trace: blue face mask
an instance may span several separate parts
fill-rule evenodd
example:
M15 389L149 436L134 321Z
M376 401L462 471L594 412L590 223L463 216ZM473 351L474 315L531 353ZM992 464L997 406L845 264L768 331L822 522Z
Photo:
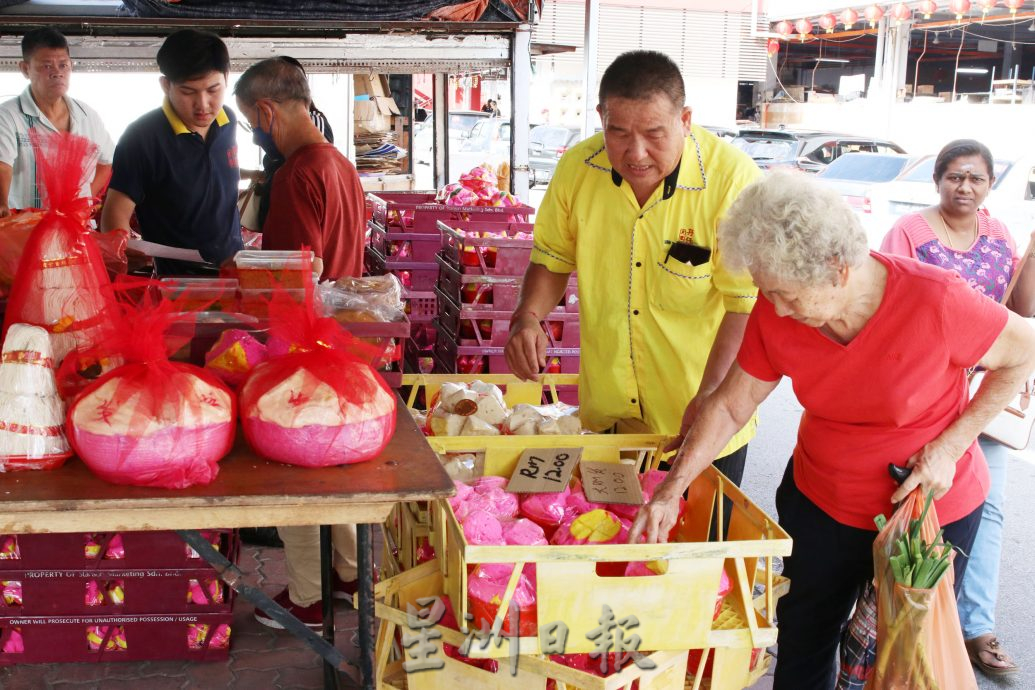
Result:
M270 130L266 131L261 128L261 110L260 112L257 126L253 130L253 142L260 147L270 156L274 158L283 158L275 143L271 133L272 127L272 116L270 123Z

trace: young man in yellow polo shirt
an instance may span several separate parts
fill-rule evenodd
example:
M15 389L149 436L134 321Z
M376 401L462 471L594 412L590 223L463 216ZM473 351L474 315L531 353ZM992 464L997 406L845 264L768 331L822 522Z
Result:
M717 224L743 188L758 178L759 170L748 156L692 123L680 69L665 54L638 50L619 56L603 74L598 94L604 131L574 146L561 158L536 218L534 248L511 325L506 354L511 370L521 378L534 378L545 364L546 337L540 323L562 296L570 273L577 270L580 302L582 356L579 394L583 424L596 432L620 423L662 434L680 435L675 449L695 417L701 401L718 386L734 360L757 292L747 273L734 273L724 265L717 236ZM758 426L754 419L728 443L715 465L739 485L748 442Z

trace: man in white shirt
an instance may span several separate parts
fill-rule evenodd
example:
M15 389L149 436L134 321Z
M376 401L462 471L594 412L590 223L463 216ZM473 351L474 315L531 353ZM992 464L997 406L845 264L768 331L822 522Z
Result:
M67 96L72 66L67 40L62 34L50 27L29 31L22 39L22 60L19 64L22 74L31 82L21 95L0 105L0 218L8 216L13 208L42 208L42 195L36 181L36 156L29 137L29 129L37 129L44 132L68 132L85 137L98 146L99 157L95 173L83 187L83 196L98 196L110 178L114 144L96 111L80 101Z

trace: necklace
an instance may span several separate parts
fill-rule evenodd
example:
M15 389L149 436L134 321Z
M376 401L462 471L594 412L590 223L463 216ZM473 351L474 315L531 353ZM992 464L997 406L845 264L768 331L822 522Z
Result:
M938 215L945 233L946 241L947 246L954 252L959 251L953 246L951 231L940 209L938 211ZM972 245L977 238L979 230L979 222L975 213L974 220L974 226L971 239L968 242L964 247L965 249Z

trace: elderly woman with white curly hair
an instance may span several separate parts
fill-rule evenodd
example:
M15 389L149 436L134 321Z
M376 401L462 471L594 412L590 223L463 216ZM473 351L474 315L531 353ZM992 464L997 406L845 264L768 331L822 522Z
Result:
M861 225L841 198L798 173L774 172L742 192L721 226L719 247L729 262L749 270L760 292L735 363L718 389L705 401L678 451L668 476L635 520L629 540L662 541L677 520L679 499L688 486L786 375L804 409L794 450L775 498L780 522L795 542L783 568L793 587L778 605L779 654L774 687L797 690L833 688L839 635L864 584L872 578L873 516L886 513L917 486L933 492L946 539L969 553L989 485L988 470L976 439L984 427L1006 404L1035 365L1035 332L1019 317L975 292L956 274L909 259L869 252ZM968 401L965 371L978 364L988 371L980 390ZM910 476L897 488L887 472L889 462L913 468ZM960 581L966 557L956 557L956 583Z

